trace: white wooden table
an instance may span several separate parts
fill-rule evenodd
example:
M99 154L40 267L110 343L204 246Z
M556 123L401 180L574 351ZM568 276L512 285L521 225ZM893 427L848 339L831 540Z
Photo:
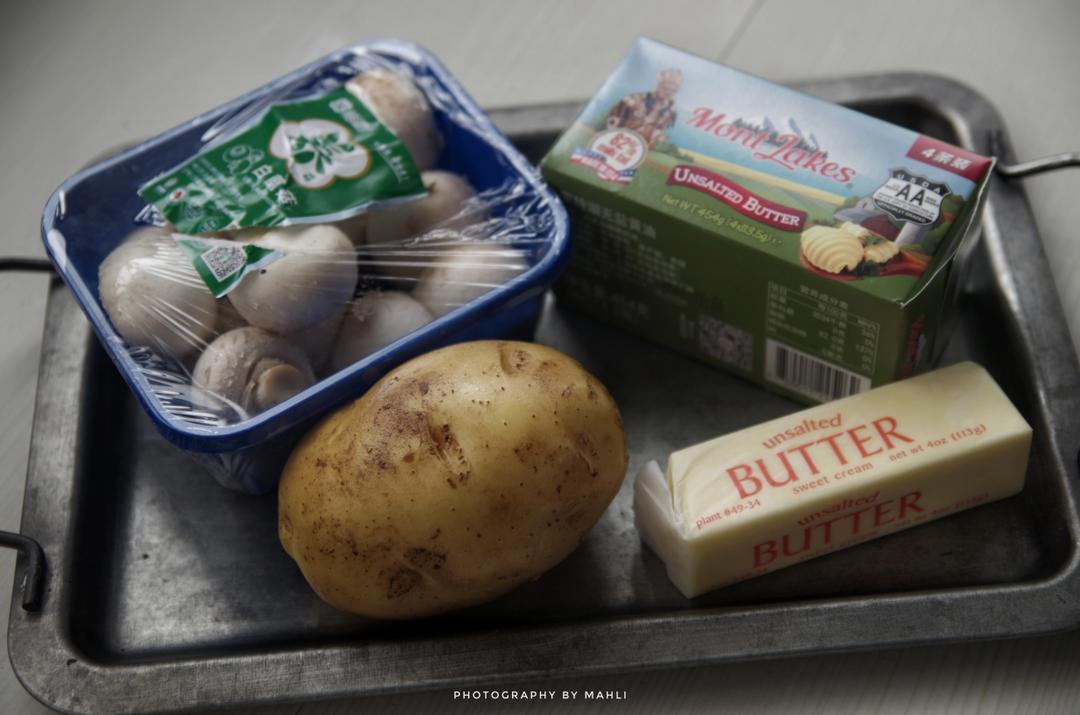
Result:
M38 225L40 209L53 187L99 151L129 140L149 136L337 48L362 39L391 36L414 40L436 52L482 104L489 107L582 98L591 95L640 33L777 81L900 70L928 71L953 76L983 92L1003 112L1020 158L1080 148L1080 42L1080 3L1069 1L960 0L787 2L782 0L665 0L653 3L615 2L311 2L168 3L128 1L5 3L0 37L0 213L7 221L0 238L1 255L42 255ZM741 664L547 683L545 689L627 691L627 698L606 708L617 712L1067 713L1080 711L1080 633L1031 639ZM6 274L0 288L0 528L18 527L45 302L45 278ZM1080 222L1080 170L1031 179L1027 185L1075 340L1080 334L1080 247L1075 228ZM448 690L399 697L260 709L260 713L344 713L368 707L385 712L537 712L605 709L598 704L461 702ZM0 667L0 712L14 715L47 711L22 690L4 660ZM6 632L13 555L0 551L0 630Z

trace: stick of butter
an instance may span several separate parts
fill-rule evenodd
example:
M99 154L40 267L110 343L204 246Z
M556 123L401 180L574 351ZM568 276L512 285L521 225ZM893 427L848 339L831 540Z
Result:
M984 368L965 362L784 417L678 451L670 455L666 477L652 461L636 475L634 505L637 525L645 541L663 559L672 581L687 598L964 509L1016 494L1023 488L1032 430Z

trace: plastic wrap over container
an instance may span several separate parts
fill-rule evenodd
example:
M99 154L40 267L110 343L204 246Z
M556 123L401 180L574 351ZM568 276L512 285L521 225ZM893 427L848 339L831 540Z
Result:
M361 395L387 371L411 357L449 343L481 338L531 337L545 291L568 260L566 216L561 204L440 63L420 47L396 41L379 41L345 49L76 174L54 192L43 212L42 233L50 257L85 311L103 345L163 436L204 463L223 486L254 494L270 491L295 440L323 413ZM332 173L325 185L350 188L345 179L388 167L396 174L412 173L409 186L389 197L347 196L348 208L305 217L279 210L266 191L238 197L221 219L196 195L203 182L176 189L171 176L183 165L212 154L237 156L228 142L279 109L343 91L360 99L390 134L369 141L367 165L359 165L347 136L317 137L295 125L283 161L291 176L268 188L288 190L307 168ZM176 205L141 198L160 186L154 196L184 198ZM243 160L237 165L257 180L270 177ZM233 220L242 214L259 225Z

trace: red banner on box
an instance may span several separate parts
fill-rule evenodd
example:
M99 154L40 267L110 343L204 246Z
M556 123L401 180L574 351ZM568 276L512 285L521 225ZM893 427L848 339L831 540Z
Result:
M668 185L683 186L699 191L733 208L740 213L760 223L785 231L801 231L806 221L807 215L805 211L791 208L764 198L722 175L693 165L681 164L675 166L669 174L667 181Z
M973 182L978 183L991 163L990 159L941 141L924 136L919 136L906 153L908 157L923 163L963 177Z

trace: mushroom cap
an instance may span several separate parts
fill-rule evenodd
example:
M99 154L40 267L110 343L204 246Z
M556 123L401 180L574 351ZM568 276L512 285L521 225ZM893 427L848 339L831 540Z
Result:
M239 407L249 414L257 414L283 401L314 384L315 377L307 357L302 349L285 338L255 327L243 327L225 333L211 343L196 362L192 375L193 383L218 399Z
M408 149L417 167L422 170L434 167L442 148L442 139L435 127L431 106L419 88L404 74L385 69L375 69L352 78L345 85L347 90L362 101L377 117Z
M465 241L464 237L445 237L432 236L430 241L409 243L409 240L434 230L457 231L476 220L462 211L464 203L477 194L464 177L445 171L435 170L423 172L421 178L428 191L427 197L374 211L370 215L367 227L367 247L360 249L365 265L369 263L382 274L404 282L415 283L422 272L447 250L446 241Z
M340 229L327 225L304 225L270 230L247 242L282 251L285 255L257 272L247 275L228 296L231 303L249 324L282 334L293 333L330 318L352 297L357 281L357 264L353 245Z
M438 257L437 261L423 272L412 295L435 316L441 316L500 286L515 276L527 270L530 265L526 251L514 248L502 243L478 241L451 249Z
M101 303L118 333L129 344L147 346L163 357L170 357L179 361L204 347L213 335L217 318L217 301L196 271L191 261L163 228L145 227L136 230L107 256L99 267L99 294Z
M471 222L467 217L459 215L465 202L477 194L464 177L447 171L432 170L421 172L421 180L429 193L422 198L375 210L370 213L367 228L366 243L370 245L391 244L401 242L421 235L427 231L436 228L454 229Z
M290 341L300 346L308 357L311 365L317 375L322 375L331 355L344 316L349 308L348 304L342 304L339 310L326 319L288 336Z
M356 300L349 306L333 347L330 368L332 372L338 372L403 337L433 320L432 313L408 294L402 291L371 291Z
M370 215L370 211L365 211L356 215L334 222L332 225L341 230L350 240L356 247L362 246L366 241L368 224Z

